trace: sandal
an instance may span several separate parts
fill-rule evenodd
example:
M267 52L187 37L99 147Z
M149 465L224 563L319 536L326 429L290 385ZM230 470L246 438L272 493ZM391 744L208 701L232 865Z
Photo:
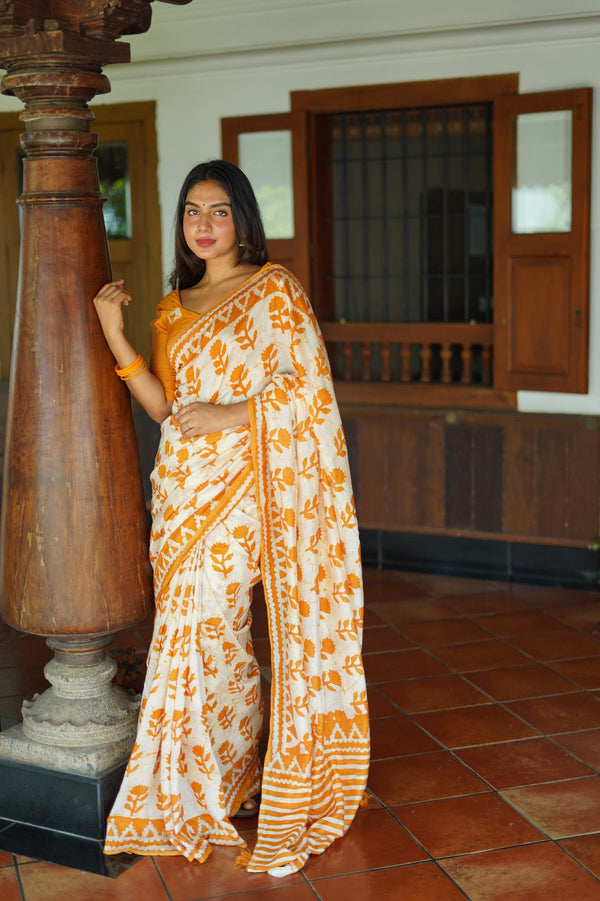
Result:
M260 795L257 794L243 802L236 814L233 815L232 818L252 818L258 816L260 804ZM246 808L243 805L249 801L253 802L252 807Z

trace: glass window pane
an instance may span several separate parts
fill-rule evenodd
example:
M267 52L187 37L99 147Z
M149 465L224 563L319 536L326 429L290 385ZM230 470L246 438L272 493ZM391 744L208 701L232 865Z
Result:
M254 189L259 204L267 238L278 239L294 238L293 186L292 179L292 136L290 131L282 130L278 131L252 132L240 134L238 143L240 167L248 177Z
M516 177L512 197L512 229L514 233L570 232L571 228L571 167L572 155L571 138L572 114L570 110L523 114L517 117Z
M331 138L333 269L337 318L400 321L490 321L491 298L493 200L492 195L492 105L484 105L337 114L331 116ZM362 294L362 306L356 312L351 301L355 283Z
M100 191L107 199L103 209L106 230L108 239L127 239L132 237L130 184L127 143L104 143L99 145L96 151L98 166Z

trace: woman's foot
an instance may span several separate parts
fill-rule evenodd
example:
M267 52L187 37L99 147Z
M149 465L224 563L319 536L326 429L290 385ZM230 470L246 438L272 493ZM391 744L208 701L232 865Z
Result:
M236 814L233 815L234 818L251 818L257 816L259 812L260 796L256 795L243 802Z

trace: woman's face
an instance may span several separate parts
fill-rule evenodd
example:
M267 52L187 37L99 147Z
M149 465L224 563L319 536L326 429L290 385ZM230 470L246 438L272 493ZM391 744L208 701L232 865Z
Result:
M183 219L183 231L187 246L197 257L206 261L214 260L231 256L234 263L238 260L238 239L231 211L231 203L228 193L219 183L213 181L197 182L189 191L186 198Z

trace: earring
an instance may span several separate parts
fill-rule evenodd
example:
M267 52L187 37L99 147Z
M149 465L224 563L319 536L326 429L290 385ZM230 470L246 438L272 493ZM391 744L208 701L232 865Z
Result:
M239 242L238 245L238 247L242 248L245 247L245 244L241 242Z

